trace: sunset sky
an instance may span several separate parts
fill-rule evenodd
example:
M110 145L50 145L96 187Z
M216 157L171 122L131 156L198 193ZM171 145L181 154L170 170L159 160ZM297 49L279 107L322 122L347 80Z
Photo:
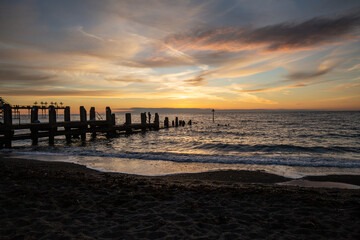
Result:
M50 0L36 1L0 0L0 95L12 104L30 104L36 101L60 101L75 108L81 105L102 108L109 106L115 109L137 107L213 108L218 109L301 109L360 110L360 1L283 0L195 1L159 1L127 1L71 0L54 1Z

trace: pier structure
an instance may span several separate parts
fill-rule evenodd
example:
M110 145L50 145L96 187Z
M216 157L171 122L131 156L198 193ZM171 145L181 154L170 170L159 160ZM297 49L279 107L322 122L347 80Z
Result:
M121 134L130 134L138 132L145 132L151 130L156 130L170 128L168 116L165 118L163 126L160 126L160 121L159 114L155 113L153 122L148 123L146 120L146 113L141 113L141 123L132 123L131 113L125 113L125 124L116 125L115 114L112 112L110 107L106 107L105 119L102 119L100 115L96 112L94 107L90 107L89 115L83 106L80 107L80 120L75 121L71 119L70 106L56 106L52 105L48 106L12 106L9 104L3 104L0 108L3 121L0 124L0 148L11 148L13 141L31 139L33 145L37 145L39 138L48 138L49 145L53 145L56 136L65 136L66 142L71 143L72 139L76 139L80 137L83 142L87 137L87 133L90 133L92 138L96 138L98 134L105 134L108 138L117 136ZM19 120L18 124L13 123L14 115L17 115L20 109L28 109L30 112L30 123L21 124ZM39 110L47 110L48 122L39 122ZM63 121L58 121L58 110L63 110ZM176 116L176 125L172 124L172 127L184 126L186 124L180 124ZM185 121L180 120L181 123L185 123Z

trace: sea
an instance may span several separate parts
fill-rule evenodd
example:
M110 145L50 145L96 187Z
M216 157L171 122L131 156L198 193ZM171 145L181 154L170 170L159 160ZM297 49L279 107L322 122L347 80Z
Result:
M297 178L307 175L352 174L360 174L360 112L356 111L259 111L215 111L214 119L211 111L183 111L175 112L171 111L159 113L162 124L166 116L171 121L177 117L187 123L191 119L192 125L187 124L183 127L164 129L128 135L123 134L112 139L100 134L94 140L87 134L87 141L83 142L79 139L74 139L71 144L67 144L64 137L56 137L54 146L49 146L46 138L40 139L38 146L32 146L30 140L14 141L12 149L0 149L0 154L10 157L20 157L39 160L70 162L80 164L99 171L124 173L153 176L171 174L224 170L240 170L263 171L288 177ZM116 123L122 125L125 121L125 112L116 112ZM133 112L132 123L140 123L140 112ZM29 115L21 115L20 123L29 122ZM47 116L40 117L40 122L47 122ZM78 115L72 115L72 120L80 119ZM58 113L58 121L64 118Z

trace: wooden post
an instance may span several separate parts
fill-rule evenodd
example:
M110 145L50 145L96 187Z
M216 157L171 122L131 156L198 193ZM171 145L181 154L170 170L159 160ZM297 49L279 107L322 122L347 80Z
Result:
M95 121L96 120L95 107L91 107L90 110L90 121Z
M3 107L4 120L5 132L5 147L7 148L11 148L12 142L12 137L14 132L12 129L12 109L10 105L9 104L5 104Z
M178 117L176 117L175 120L175 127L178 127L179 125Z
M50 105L49 108L49 123L50 127L49 132L49 145L53 145L54 144L54 140L55 132L57 131L56 122L56 111L54 106L52 105Z
M146 113L141 113L141 119L142 131L145 131L146 129Z
M90 121L95 122L96 120L96 116L95 107L91 107L90 110ZM95 126L90 126L90 128L92 131L92 138L96 138L96 134L97 135L95 130Z
M111 115L111 120L112 126L115 126L116 124L116 117L114 113Z
M108 127L109 131L108 129L106 136L107 134L107 138L111 137L113 133L112 128L113 130L113 124L112 126L113 120L113 119L110 107L106 107L106 119Z
M38 111L39 107L37 106L33 106L31 109L31 123L39 123L38 116ZM38 132L37 127L31 127L31 133L32 145L37 145L38 143Z
M71 121L70 108L69 106L66 106L64 112L64 120L65 122L69 122ZM66 142L69 143L71 142L71 134L67 134L65 135L66 137ZM72 129L69 127L65 127L65 131L69 131Z
M155 120L154 121L155 125L155 129L159 129L160 125L159 114L157 113L155 113Z
M106 107L106 122L107 120L109 127L111 125L112 119L111 115L111 111L110 107Z
M38 120L38 111L39 107L37 106L33 106L31 109L31 123L36 123Z
M80 120L82 123L86 123L87 121L87 116L86 109L82 106L80 106ZM86 132L85 132L87 128L87 124L86 126L82 126L80 129L84 131L84 132L81 133L81 140L84 141L86 140Z
M214 115L215 111L216 110L212 109L212 113L213 117L212 115L213 119L213 123L214 121Z
M129 134L132 132L131 126L132 122L131 117L131 113L127 113L126 112L125 117L126 133Z
M175 123L173 119L172 121L172 127L176 126L175 125Z
M131 113L126 113L125 116L126 119L125 124L127 125L131 125L132 121L131 120Z
M168 117L165 117L164 123L164 127L167 128L169 128L169 121Z

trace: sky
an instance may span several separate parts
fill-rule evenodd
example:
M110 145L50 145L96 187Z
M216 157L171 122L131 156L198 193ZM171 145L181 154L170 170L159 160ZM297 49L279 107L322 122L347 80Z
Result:
M99 112L107 106L117 109L137 107L162 108L269 109L360 110L360 2L343 0L245 0L231 1L149 0L145 1L133 0L64 0L60 1L48 0L0 0L0 96L12 104L26 105L35 102L61 102L74 108L95 106Z

